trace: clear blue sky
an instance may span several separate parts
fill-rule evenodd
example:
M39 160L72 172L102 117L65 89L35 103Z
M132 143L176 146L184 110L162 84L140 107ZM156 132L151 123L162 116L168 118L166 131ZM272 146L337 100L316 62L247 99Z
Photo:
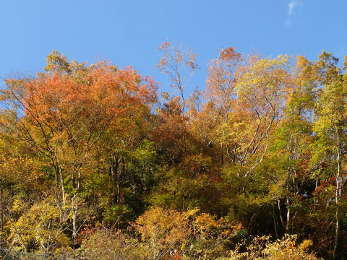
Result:
M347 1L340 0L189 0L0 0L0 9L1 45L0 52L0 75L2 79L14 75L29 75L41 70L45 63L45 57L53 50L57 50L74 60L92 62L99 60L109 60L120 67L132 65L143 75L150 75L159 81L163 81L155 65L159 60L158 45L167 40L191 49L198 54L198 60L202 68L197 77L199 84L203 84L208 61L217 55L217 50L231 45L243 53L255 53L267 56L275 56L279 54L302 55L314 58L323 50L332 52L339 57L347 55Z

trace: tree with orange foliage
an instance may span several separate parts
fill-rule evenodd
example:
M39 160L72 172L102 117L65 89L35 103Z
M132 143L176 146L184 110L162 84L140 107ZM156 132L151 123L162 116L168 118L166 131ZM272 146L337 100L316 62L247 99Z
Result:
M88 174L88 167L92 156L96 154L100 140L109 134L113 135L118 134L125 141L126 134L135 122L131 118L138 113L142 114L148 113L150 106L156 99L156 89L154 83L149 79L143 79L132 69L119 70L115 66L104 63L100 63L88 66L74 62L68 62L65 57L54 51L48 58L47 73L39 73L35 78L22 80L10 79L6 81L8 88L2 91L2 98L12 105L17 113L16 130L22 140L49 162L48 165L54 170L56 187L60 190L60 199L62 212L66 209L67 197L71 200L72 222L72 236L75 243L78 230L77 224L79 196L83 179L83 174ZM66 213L62 213L62 217L66 217Z

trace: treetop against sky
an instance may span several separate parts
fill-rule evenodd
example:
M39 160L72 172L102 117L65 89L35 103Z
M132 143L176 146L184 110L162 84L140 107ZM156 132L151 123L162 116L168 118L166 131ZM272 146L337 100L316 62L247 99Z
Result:
M160 56L157 49L162 42L167 41L190 48L196 53L201 69L196 72L196 85L203 85L206 78L206 72L209 61L216 56L219 50L232 45L240 52L274 57L280 54L303 55L309 58L317 57L323 49L339 57L345 56L347 36L344 32L347 24L347 18L345 14L346 1L288 0L226 0L210 1L180 0L170 1L150 0L146 1L136 0L123 1L119 0L73 0L50 1L40 0L5 0L0 3L1 16L0 21L2 36L0 68L2 78L19 74L33 74L42 69L45 63L45 57L53 50L57 50L73 60L84 61L92 63L101 60L110 60L121 67L131 65L143 75L150 75L160 82L165 80L156 67Z

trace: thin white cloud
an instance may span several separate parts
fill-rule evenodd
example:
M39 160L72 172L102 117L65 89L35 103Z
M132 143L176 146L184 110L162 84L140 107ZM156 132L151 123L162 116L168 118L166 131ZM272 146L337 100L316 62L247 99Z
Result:
M296 1L292 1L288 3L288 16L289 16L293 15L294 11L294 10L299 4L300 3Z
M292 24L292 20L295 13L295 11L299 6L303 5L303 2L297 0L293 0L289 2L288 5L287 20L286 18L285 24L288 26Z

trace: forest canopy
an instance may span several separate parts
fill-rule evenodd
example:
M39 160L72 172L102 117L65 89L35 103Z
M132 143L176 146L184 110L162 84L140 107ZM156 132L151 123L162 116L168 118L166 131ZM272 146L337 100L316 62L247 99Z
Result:
M241 54L231 47L223 50L209 64L205 88L192 92L187 82L193 73L200 68L195 54L178 48L167 41L159 47L162 54L158 67L167 77L171 91L165 92L155 80L141 75L131 67L123 69L106 62L87 64L69 60L55 50L47 58L47 65L43 71L32 77L8 78L0 93L0 255L5 259L261 259L347 259L343 252L347 252L346 154L347 134L347 61L340 61L330 53L323 52L316 60L285 55L269 58Z

